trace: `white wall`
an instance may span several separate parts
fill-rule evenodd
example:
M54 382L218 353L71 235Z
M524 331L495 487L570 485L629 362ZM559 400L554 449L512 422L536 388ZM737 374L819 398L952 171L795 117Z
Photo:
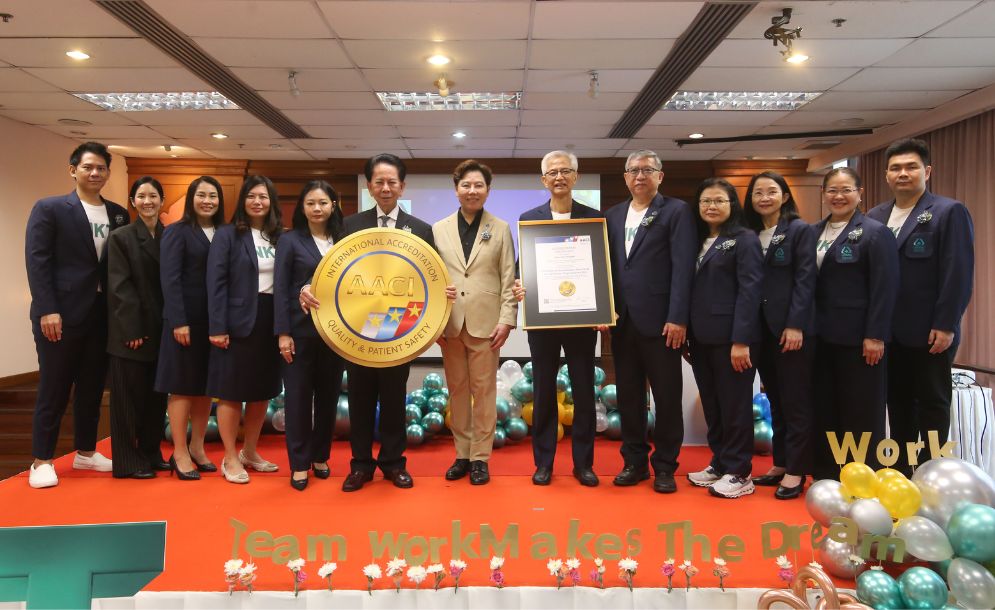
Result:
M3 263L2 284L0 291L0 334L3 338L3 347L0 351L0 378L33 371L39 369L29 319L30 296L24 262L24 241L27 218L35 201L46 196L70 192L75 186L68 169L68 157L78 142L35 127L0 117L0 166L0 233L9 236L0 242L0 259ZM123 204L127 201L127 167L125 158L114 155L110 182L103 192L104 197Z

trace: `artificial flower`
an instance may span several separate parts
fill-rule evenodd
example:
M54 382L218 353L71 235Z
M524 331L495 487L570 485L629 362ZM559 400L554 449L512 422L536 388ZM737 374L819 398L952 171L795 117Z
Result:
M416 590L422 581L423 582L427 576L427 569L421 566L413 566L407 569L406 574L409 580L411 580L415 585Z
M331 579L333 574L337 568L337 564L333 562L325 562L319 569L317 573L319 577L326 580L329 591L332 591L332 584Z
M372 596L372 587L374 580L381 578L382 574L380 566L374 562L364 567L362 571L367 580L367 586L369 595Z
M675 560L668 558L661 567L661 572L667 579L667 587L668 593L672 593L672 579L676 571L675 564Z
M631 592L633 588L633 579L636 573L638 566L638 562L630 557L618 561L619 577L625 581Z

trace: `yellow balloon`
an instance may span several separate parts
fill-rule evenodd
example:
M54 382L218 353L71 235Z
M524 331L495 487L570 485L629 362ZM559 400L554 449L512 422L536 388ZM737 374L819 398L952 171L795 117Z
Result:
M574 417L574 408L571 406L567 406L564 411L563 415L561 418L561 423L565 426L572 426L573 421Z
M878 481L876 474L870 467L863 463L859 462L852 462L845 465L841 472L840 481L850 493L859 498L873 498L877 495Z
M533 402L523 404L522 413L522 418L530 427L533 422Z
M557 402L559 403L563 403L565 399L565 391L558 391L556 395L557 395Z
M451 410L447 410L444 420L445 424L448 429L452 430L452 414Z
M557 420L562 423L565 415L566 406L561 400L557 405Z
M561 440L563 437L565 432L563 424L558 424L557 441Z
M907 480L906 476L900 471L890 468L883 468L878 470L876 474L879 482L879 486L882 486L889 481L895 479L900 479Z
M921 493L918 487L906 478L892 478L879 487L878 496L881 505L885 507L893 518L900 519L912 516L918 511L922 500Z

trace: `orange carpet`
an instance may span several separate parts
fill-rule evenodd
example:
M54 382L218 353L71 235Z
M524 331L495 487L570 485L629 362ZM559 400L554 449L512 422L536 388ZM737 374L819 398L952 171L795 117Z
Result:
M224 590L222 564L233 555L249 560L248 548L271 555L252 558L259 568L258 590L287 590L291 583L287 569L273 562L272 553L306 557L307 588L324 588L316 573L327 551L339 567L333 582L339 588L365 589L361 568L374 559L382 566L395 554L407 550L411 559L447 563L457 548L469 565L460 584L488 585L489 543L508 542L504 572L507 585L552 586L555 580L544 570L547 556L580 558L585 586L596 553L608 558L605 586L620 586L615 558L633 556L639 563L635 586L658 587L666 583L659 569L665 558L690 559L701 572L692 582L699 587L717 586L710 561L722 539L736 549L726 587L778 587L774 558L765 558L761 523L780 521L795 525L811 523L802 501L776 501L771 488L759 488L756 494L736 500L715 498L688 483L682 473L703 468L709 456L706 447L686 447L682 454L676 495L654 494L648 481L634 488L615 488L610 479L622 467L618 442L598 438L594 468L603 481L598 488L583 488L570 476L569 439L561 440L552 486L541 488L531 485L532 459L528 440L495 451L491 463L492 483L474 488L465 480L447 483L441 475L454 457L450 439L443 437L408 451L408 464L416 484L412 490L400 490L378 477L359 492L347 494L340 489L349 458L348 442L334 442L330 480L313 479L304 493L290 489L282 436L264 436L260 454L280 464L281 473L253 474L250 485L229 485L218 473L198 482L180 482L162 473L155 481L113 480L109 474L73 471L69 456L56 461L61 485L45 490L29 489L25 472L0 483L0 526L92 523L167 520L166 571L148 586L149 591ZM797 566L813 560L808 536L800 536L800 549L786 552ZM768 469L770 458L755 458L754 473ZM220 445L210 445L209 454L216 463L220 460ZM780 545L782 536L774 533L767 544ZM687 522L694 537L688 538L679 522ZM111 455L107 439L97 449ZM674 583L683 587L683 576L678 572ZM376 588L391 587L385 577ZM690 554L685 553L685 543L693 543ZM309 536L314 558L308 558Z

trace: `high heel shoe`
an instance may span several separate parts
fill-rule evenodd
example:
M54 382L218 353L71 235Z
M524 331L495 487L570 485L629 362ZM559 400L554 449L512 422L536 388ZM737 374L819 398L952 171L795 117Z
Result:
M229 474L225 466L226 462L223 458L221 465L221 472L226 481L237 484L245 484L249 483L249 476L246 471L233 475Z
M195 460L194 459L194 463L198 472L207 473L213 473L218 471L217 466L213 463L209 461L204 463L200 463Z
M314 472L315 477L321 479L328 479L330 475L330 471L327 462L323 464L326 468L320 469L316 467L312 463L312 468Z
M179 470L175 460L175 456L171 455L168 462L170 469L170 477L175 473L178 479L182 481L195 480L200 480L201 478L200 474L197 470L193 470L186 472Z
M308 484L309 480L307 476L303 479L295 479L292 474L290 479L290 483L291 487L298 491L304 491Z
M250 467L258 472L276 472L278 469L278 465L264 459L259 461L249 460L247 456L245 455L243 450L239 450L238 458L242 465L246 467Z

